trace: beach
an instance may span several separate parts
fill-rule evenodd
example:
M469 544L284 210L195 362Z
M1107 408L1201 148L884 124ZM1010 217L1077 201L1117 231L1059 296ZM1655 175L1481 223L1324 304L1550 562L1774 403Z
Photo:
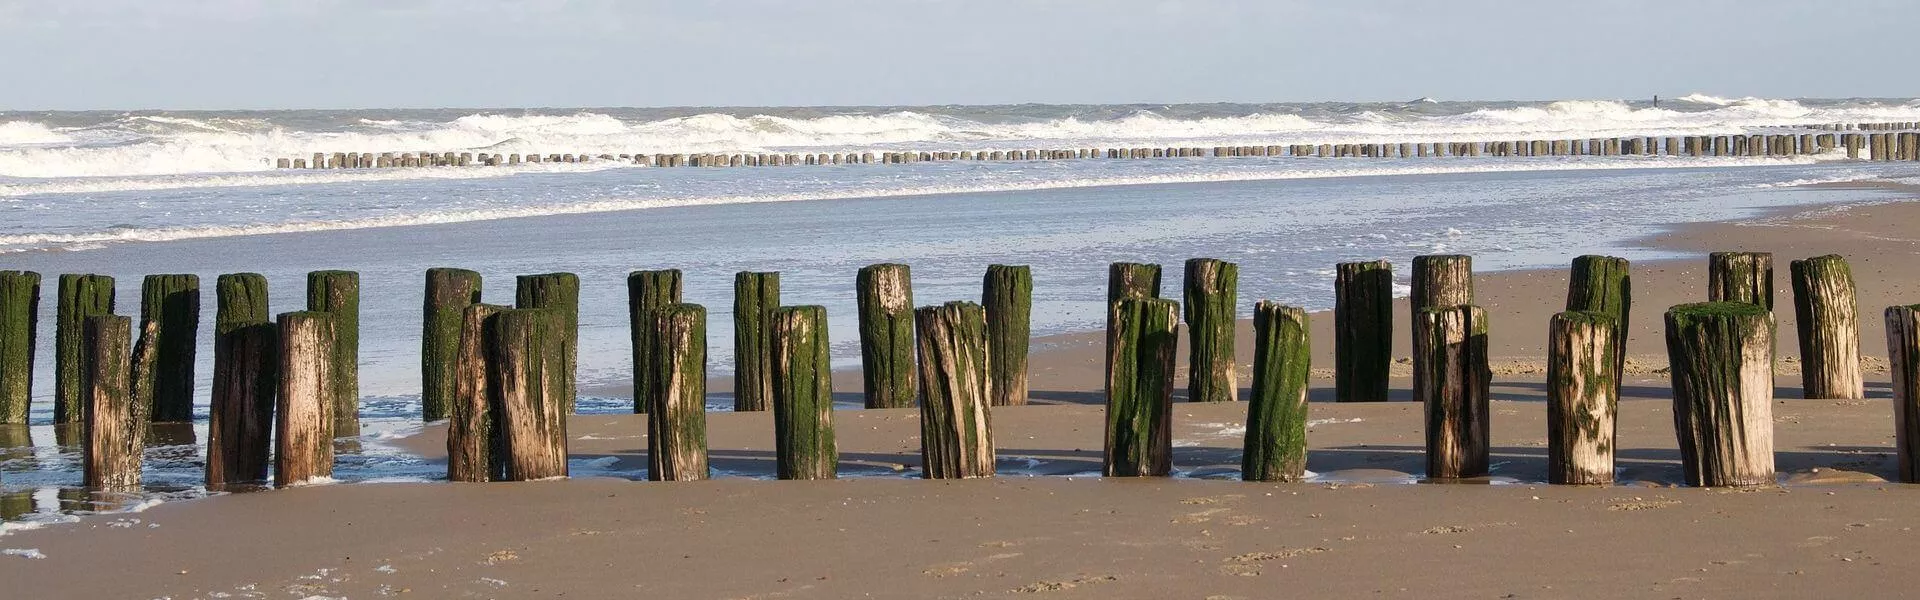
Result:
M709 440L717 481L644 483L645 416L573 416L568 433L575 480L504 484L356 483L223 495L7 533L0 546L46 557L0 556L0 578L24 597L584 597L833 598L856 597L1260 598L1277 593L1328 596L1568 597L1866 596L1891 590L1916 563L1907 551L1914 489L1894 483L1893 432L1880 310L1920 294L1920 239L1907 234L1920 220L1912 188L1896 184L1853 184L1870 187L1872 201L1859 201L1854 189L1811 189L1855 204L1781 208L1737 221L1681 226L1635 241L1646 251L1683 258L1635 261L1629 371L1620 407L1618 487L1545 486L1544 324L1565 301L1565 268L1487 272L1476 277L1476 298L1492 319L1493 473L1484 482L1415 484L1423 470L1421 410L1412 402L1332 404L1327 371L1314 372L1306 484L1237 482L1245 403L1175 404L1175 479L1099 479L1102 417L1098 332L1044 335L1033 342L1033 405L993 410L1000 478L968 481L918 481L918 417L914 409L837 410L842 481L770 482L772 427L768 413L709 413ZM1780 487L1721 489L1681 488L1660 320L1666 306L1704 300L1705 251L1774 252L1778 304L1791 303L1785 261L1834 252L1849 258L1858 283L1868 400L1800 400L1792 311L1776 311L1778 362L1774 419ZM391 442L430 466L445 456L439 426L430 426ZM1331 365L1331 318L1313 314L1314 363ZM840 370L834 383L837 396L858 392L858 371ZM1397 356L1406 356L1405 300L1395 306ZM1410 380L1397 369L1392 388L1404 399ZM1252 355L1243 331L1239 361Z

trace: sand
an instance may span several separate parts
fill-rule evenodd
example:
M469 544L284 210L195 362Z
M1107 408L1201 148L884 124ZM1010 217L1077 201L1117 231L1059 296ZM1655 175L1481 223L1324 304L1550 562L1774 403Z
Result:
M1631 375L1620 411L1621 487L1544 486L1545 436L1541 358L1546 318L1564 302L1565 273L1555 270L1477 277L1478 299L1491 313L1497 375L1493 420L1494 478L1471 484L1407 484L1422 469L1420 408L1413 403L1314 404L1308 468L1320 476L1313 484L1252 484L1235 481L1244 403L1176 406L1176 480L1099 480L1101 426L1097 333L1039 339L1033 378L1036 404L993 412L1002 478L960 482L918 481L917 413L910 409L838 412L843 481L771 482L770 415L717 413L709 418L714 467L730 477L710 482L654 484L607 478L516 484L353 484L221 496L0 536L0 548L36 549L45 559L0 554L0 577L10 598L380 597L957 598L1262 598L1276 595L1442 597L1786 597L1879 595L1920 564L1911 541L1920 489L1893 483L1892 424L1884 369L1868 372L1868 401L1800 400L1793 362L1782 361L1775 411L1780 487L1746 490L1679 488L1659 318L1666 305L1703 300L1704 258L1636 264ZM1865 352L1884 357L1879 309L1920 298L1920 246L1904 233L1920 225L1920 203L1896 203L1691 227L1647 239L1648 245L1699 255L1709 250L1774 251L1778 305L1790 305L1786 261L1831 252L1848 255L1859 279ZM644 416L577 416L570 424L572 458L599 473L644 473ZM1315 315L1316 363L1331 365L1331 317ZM402 442L425 456L444 456L439 427ZM1783 357L1796 354L1791 312L1781 311L1778 344ZM837 380L847 398L857 397L857 375ZM1330 383L1318 378L1314 396L1324 400Z

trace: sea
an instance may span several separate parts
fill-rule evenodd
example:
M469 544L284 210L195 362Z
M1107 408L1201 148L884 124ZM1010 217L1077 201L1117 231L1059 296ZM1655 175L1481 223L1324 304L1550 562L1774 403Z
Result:
M1671 99L1267 104L423 109L240 111L0 111L0 267L45 274L31 428L0 436L0 533L100 510L138 510L159 501L200 496L216 276L255 271L269 278L274 312L301 310L306 271L347 268L362 274L361 382L364 434L340 456L339 482L443 478L444 465L410 456L389 443L420 428L419 349L424 270L458 266L483 273L486 301L510 303L515 275L567 271L582 278L580 379L582 412L630 411L625 275L632 270L675 268L685 273L685 300L708 307L710 374L732 374L731 282L735 271L780 271L784 303L825 305L837 368L858 368L853 279L859 267L884 261L910 264L916 304L977 299L988 263L1032 265L1035 336L1097 329L1104 318L1105 266L1114 260L1164 263L1172 287L1186 258L1213 257L1240 263L1242 313L1263 298L1320 310L1331 307L1334 262L1384 258L1402 266L1419 253L1468 253L1481 271L1560 266L1576 254L1605 253L1636 259L1671 258L1636 241L1680 224L1741 218L1779 207L1885 200L1881 191L1813 189L1807 184L1858 181L1920 182L1920 163L1875 163L1828 155L1784 158L1629 156L1354 158L1255 157L945 162L732 168L655 168L614 161L503 166L340 170L279 170L274 160L337 152L640 153L768 152L797 153L1428 142L1777 133L1805 124L1920 121L1920 99L1764 99L1693 94ZM148 273L196 273L204 289L195 429L148 448L145 492L111 497L80 491L79 450L56 439L51 423L54 279L58 273L99 273L117 278L120 314L137 315L140 279ZM731 407L730 389L713 389L712 409Z

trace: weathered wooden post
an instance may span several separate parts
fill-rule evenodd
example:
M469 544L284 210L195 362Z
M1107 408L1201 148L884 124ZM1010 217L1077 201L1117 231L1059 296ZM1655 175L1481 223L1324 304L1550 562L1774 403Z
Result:
M575 410L578 336L579 324L579 278L572 272L517 276L515 307L519 309L553 309L560 319L554 326L558 329L562 367L559 375L561 414L572 414Z
M1488 323L1484 309L1471 305L1425 307L1415 315L1413 340L1414 384L1415 397L1425 404L1427 475L1429 479L1455 479L1481 477L1488 474L1490 453L1489 407Z
M1614 315L1606 312L1568 310L1552 317L1549 330L1547 377L1548 407L1548 481L1555 484L1612 484L1614 479L1615 420L1619 390L1618 349L1620 328Z
M901 408L914 406L917 393L915 387L913 306L909 266L904 264L885 263L872 265L860 269L856 280L865 401L866 408Z
M1214 259L1198 258L1185 262L1184 304L1189 340L1188 400L1196 402L1228 402L1237 400L1238 395L1235 353L1235 331L1237 312L1237 264Z
M504 309L492 317L487 336L491 389L500 438L501 461L504 465L503 481L525 481L564 477L568 476L566 425L566 401L571 379L565 352L565 316L560 310L551 308Z
M1109 349L1115 343L1117 313L1120 301L1131 298L1160 298L1161 276L1161 267L1157 264L1115 262L1109 266L1107 336ZM1111 353L1106 367L1107 377L1111 376Z
M1583 254L1572 261L1568 295L1565 307L1566 311L1590 311L1610 315L1614 327L1611 347L1615 350L1613 380L1617 388L1624 375L1624 363L1628 338L1631 303L1631 279L1629 262L1624 258Z
M1392 357L1392 266L1387 260L1340 263L1336 265L1335 294L1335 400L1339 402L1388 400L1390 368Z
M1167 476L1171 470L1171 419L1177 339L1176 331L1178 306L1174 301L1155 298L1128 297L1119 301L1113 310L1114 334L1109 338L1104 475L1109 476Z
M85 413L83 382L83 340L85 319L91 316L112 314L114 310L115 291L113 277L100 275L62 274L59 279L59 296L56 319L56 369L54 419L56 425L83 422Z
M359 430L358 404L359 400L358 370L360 286L358 273L353 271L323 270L309 273L307 283L307 310L334 314L332 341L336 347L330 355L335 364L328 373L337 380L328 390L334 394L334 406L329 414L335 422L331 431L334 435L342 437L358 436Z
M491 377L493 359L492 348L487 341L488 332L495 326L493 317L509 307L474 302L462 309L454 368L453 399L450 407L447 438L449 480L457 482L486 482L505 478L504 452L499 425L500 419Z
M136 400L130 374L131 318L109 314L88 316L83 325L83 394L86 404L86 441L83 452L85 486L98 489L137 489L141 481L141 466L148 420L147 406Z
M190 274L147 275L142 284L141 331L154 331L154 339L141 341L153 347L155 362L149 369L138 369L135 375L144 379L140 384L152 391L151 405L147 410L153 422L170 423L191 421L194 390L194 370L201 302L198 276Z
M648 435L649 480L658 481L706 480L709 476L705 412L707 347L706 340L706 309L698 304L673 304L655 312L654 333L649 337L653 345L649 397Z
M656 320L661 311L670 306L680 303L683 295L683 273L677 269L633 271L627 277L634 388L634 414L643 414L652 406L646 391L653 385L654 363L652 355L655 345L652 338L657 329Z
M1771 404L1773 400L1773 317L1768 310L1747 302L1710 302L1674 306L1665 315L1676 430L1686 483L1696 486L1740 486L1774 484L1774 467Z
M28 271L0 271L0 426L27 424L32 396L32 383L35 361L41 277L39 273Z
M994 476L996 468L989 410L993 382L990 373L986 310L979 305L968 302L950 302L944 305L921 307L915 311L920 382L924 399L920 413L923 468L923 477L933 479L956 479Z
M1472 257L1467 255L1423 255L1414 257L1410 303L1412 312L1417 314L1421 309L1473 304L1474 299L1472 273Z
M333 372L339 363L335 330L339 317L336 313L320 311L285 312L278 316L280 345L274 480L275 485L283 487L331 478L333 470L334 411L340 395L333 388L342 381Z
M1865 397L1860 362L1858 317L1854 284L1848 264L1842 256L1826 255L1790 262L1790 272L1794 291L1798 338L1802 367L1803 397L1811 399L1859 399Z
M429 268L425 274L425 285L421 358L423 419L427 421L446 419L452 413L455 397L456 364L459 351L463 317L466 308L481 301L483 277L475 271L453 268Z
M1708 300L1712 302L1743 302L1757 305L1771 312L1774 304L1772 254L1764 252L1715 252L1710 254L1709 267Z
M237 483L266 481L269 473L280 355L279 332L269 311L267 279L258 273L222 274L216 281L216 309L213 376L209 414L206 484L211 488Z
M837 451L833 427L831 366L826 310L819 306L795 306L776 309L770 319L772 361L773 407L775 422L777 474L780 479L836 479Z
M1031 327L1032 279L1030 268L1024 265L996 265L988 266L983 283L983 305L986 312L991 384L991 404L995 406L1023 405L1027 403L1029 390L1028 361Z
M1897 469L1899 481L1906 483L1920 483L1920 305L1890 306L1884 311L1895 419Z
M736 274L734 308L735 338L735 411L770 411L772 392L769 317L772 311L780 306L779 272L741 272Z
M1253 365L1253 378L1244 442L1242 478L1248 481L1296 481L1304 476L1306 461L1306 423L1309 412L1307 398L1311 353L1307 313L1302 309L1263 300L1256 304L1254 315L1255 355Z

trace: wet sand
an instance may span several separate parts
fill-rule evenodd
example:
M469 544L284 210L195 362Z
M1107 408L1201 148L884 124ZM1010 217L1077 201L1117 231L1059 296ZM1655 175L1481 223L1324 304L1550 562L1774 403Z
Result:
M1704 253L1713 249L1774 251L1777 306L1791 306L1788 260L1833 252L1848 256L1859 279L1863 351L1884 357L1879 309L1920 299L1920 241L1905 234L1920 225L1920 202L1690 227L1647 241L1699 258L1636 264L1631 353L1637 360L1622 403L1619 440L1622 487L1582 488L1546 486L1542 358L1546 319L1564 303L1564 271L1502 273L1477 277L1478 299L1491 312L1496 373L1493 431L1495 478L1479 484L1404 484L1423 470L1420 408L1413 403L1313 404L1309 468L1321 477L1315 484L1249 484L1234 480L1244 403L1176 406L1176 479L1129 481L1074 476L1100 469L1101 427L1098 333L1038 339L1031 406L995 409L1001 479L959 482L918 482L917 414L911 409L838 412L844 481L774 482L736 477L701 483L649 484L610 478L516 484L356 484L221 496L0 536L0 548L35 548L47 559L0 555L0 577L13 597L503 597L843 598L847 597L1258 598L1276 595L1446 597L1785 597L1878 595L1920 564L1911 540L1920 488L1884 482L1894 476L1892 422L1885 369L1870 370L1865 401L1802 400L1792 361L1783 360L1774 409L1781 487L1751 490L1679 489L1659 316L1667 305L1704 300ZM577 416L569 424L577 471L640 479L645 474L644 416ZM722 475L771 476L771 415L716 413L709 418L713 464ZM1331 365L1331 317L1315 314L1315 363ZM435 426L403 443L429 457L445 454ZM1791 311L1781 310L1778 345L1783 358L1796 354ZM836 380L846 399L857 398L857 373ZM1404 356L1405 303L1394 311ZM1319 377L1314 396L1324 400L1331 382ZM1393 385L1402 398L1409 383L1403 375Z

